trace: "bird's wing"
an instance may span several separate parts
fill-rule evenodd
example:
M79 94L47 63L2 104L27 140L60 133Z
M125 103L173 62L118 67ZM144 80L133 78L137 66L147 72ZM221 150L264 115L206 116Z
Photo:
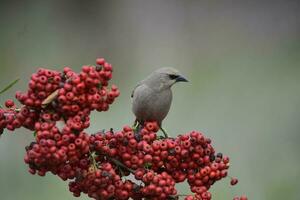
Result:
M142 81L138 83L133 90L131 94L131 98L133 98L134 94L136 88L140 86L140 85L144 83Z

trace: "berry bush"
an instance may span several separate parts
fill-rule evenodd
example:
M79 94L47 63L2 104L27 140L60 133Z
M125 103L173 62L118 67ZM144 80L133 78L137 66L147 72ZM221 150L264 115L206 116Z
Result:
M104 200L149 199L158 200L183 198L187 200L211 200L212 196L209 190L215 182L227 177L229 165L229 158L221 153L217 153L213 147L210 139L200 132L194 131L179 135L175 138L165 138L158 135L159 127L156 122L146 122L135 128L125 125L121 131L101 131L92 135L85 132L90 124L90 113L94 110L101 112L107 111L120 93L116 85L108 86L112 76L112 66L102 58L97 58L95 66L83 66L81 72L77 73L67 66L60 72L47 69L40 69L31 76L26 93L16 92L16 98L22 106L17 107L14 101L10 99L5 102L5 108L0 107L0 135L6 130L13 131L21 126L34 132L34 141L26 147L24 159L30 173L42 176L50 172L65 181L69 181L69 189L76 198L83 193L96 200ZM175 185L185 181L189 184L192 195L178 194ZM247 200L246 196L234 197L234 200ZM230 184L235 185L239 181L235 178L231 178Z

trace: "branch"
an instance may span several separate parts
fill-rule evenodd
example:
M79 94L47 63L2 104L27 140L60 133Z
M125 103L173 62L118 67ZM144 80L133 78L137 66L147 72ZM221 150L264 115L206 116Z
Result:
M20 79L19 78L15 80L8 85L0 91L0 95L7 91L8 90L16 84Z

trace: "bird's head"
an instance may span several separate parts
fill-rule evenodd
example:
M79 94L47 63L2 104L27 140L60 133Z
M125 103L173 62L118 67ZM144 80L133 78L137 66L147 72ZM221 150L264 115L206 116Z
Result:
M148 78L148 80L153 84L151 85L155 85L159 86L160 89L169 88L178 82L188 82L188 80L182 75L181 75L179 71L173 68L167 67L162 68L158 69L151 74Z

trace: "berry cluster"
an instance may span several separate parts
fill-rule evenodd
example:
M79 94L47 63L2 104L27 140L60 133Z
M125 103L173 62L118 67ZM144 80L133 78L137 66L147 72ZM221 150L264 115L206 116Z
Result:
M110 161L118 168L118 163L114 163L116 160L122 163L121 172L126 175L130 173L134 173L135 179L143 182L138 191L139 195L134 190L129 193L135 196L140 196L152 199L165 199L171 196L176 196L177 192L175 188L175 183L179 183L187 180L191 188L191 191L195 193L194 199L208 200L211 199L211 195L208 191L211 186L217 181L227 176L227 171L229 167L229 158L219 153L216 154L214 149L211 144L211 140L199 132L195 131L172 138L157 139L157 132L160 128L156 122L146 122L142 129L135 130L127 126L121 131L117 132L109 131L105 133L101 132L90 137L90 148L95 154L95 162L100 163Z
M17 109L14 104L15 103L11 100L6 100L5 104L8 109L1 109L0 107L0 136L3 132L5 128L11 131L13 131L17 128L24 127L31 130L34 130L34 125L35 123L38 119L38 113L34 111L33 111L27 107L22 107L21 109Z
M83 193L97 200L110 200L114 199L121 200L133 199L137 200L146 199L160 200L169 199L179 199L180 196L184 196L186 200L208 200L212 198L209 190L214 183L227 176L229 165L229 158L220 153L216 153L209 138L205 137L202 133L195 131L180 135L175 138L165 138L158 135L159 127L156 122L146 122L134 128L126 126L120 131L101 131L92 135L84 132L90 125L90 114L92 110L107 111L109 107L120 94L118 89L114 84L109 88L109 81L112 77L112 66L102 58L98 58L95 66L83 66L80 73L76 73L69 67L65 67L62 72L45 69L40 69L32 75L26 93L16 92L16 98L22 105L18 109L13 100L7 100L4 108L0 108L0 135L5 129L13 131L17 128L24 127L34 132L35 141L26 147L25 162L29 167L29 172L43 176L49 171L64 180L69 180L69 189L76 198ZM175 187L176 183L187 181L194 195L179 195ZM232 178L230 185L234 185L238 182L236 178ZM245 200L245 195L234 199Z
M33 142L30 146L26 147L26 154L24 160L29 166L29 170L33 175L37 170L39 175L43 176L46 172L50 171L54 174L56 174L64 180L71 179L75 177L75 173L78 168L87 168L89 163L88 157L86 156L89 152L89 137L87 133L81 132L78 134L74 134L68 126L65 126L61 132L55 125L55 123L45 122L41 123L37 122L35 125L36 135L36 142Z
M75 181L70 182L69 185L70 190L75 197L80 196L81 192L87 193L89 197L96 199L127 199L132 195L132 191L134 187L138 186L131 181L127 180L123 182L118 172L113 165L109 162L102 162L99 166L95 167L95 166L91 167L87 170L83 170L82 173L77 174Z

